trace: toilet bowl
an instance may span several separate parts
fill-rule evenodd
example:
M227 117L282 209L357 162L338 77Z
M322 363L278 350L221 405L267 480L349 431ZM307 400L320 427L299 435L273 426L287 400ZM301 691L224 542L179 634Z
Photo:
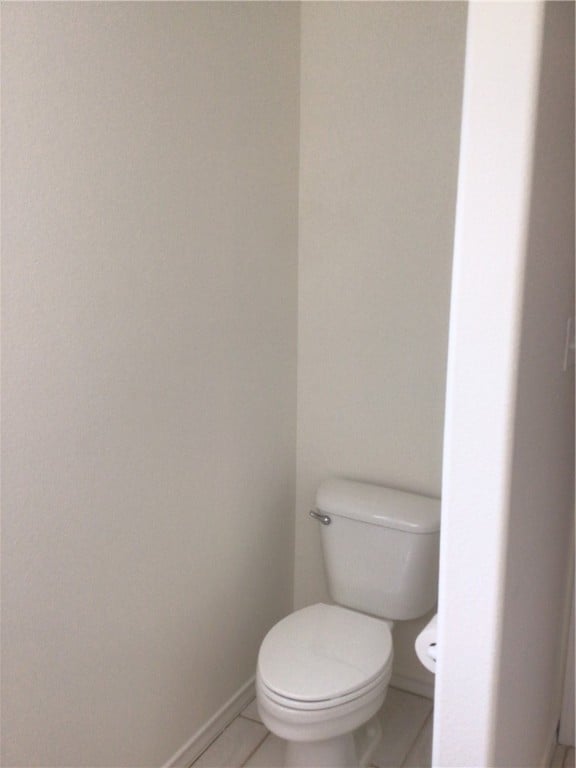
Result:
M297 611L284 619L271 630L262 643L257 666L257 696L259 713L265 725L274 733L288 742L286 765L294 766L333 766L365 765L381 733L375 721L360 734L354 732L371 721L383 704L392 670L392 641L389 622L361 614L338 606L319 603Z
M265 637L259 651L256 680L257 704L262 721L272 732L286 741L285 768L354 768L367 765L381 735L377 714L384 701L392 672L393 648L391 630L393 621L417 618L430 610L436 602L440 514L439 500L351 480L331 479L320 486L312 516L321 523L321 539L330 595L337 605L320 603L300 609L280 621Z

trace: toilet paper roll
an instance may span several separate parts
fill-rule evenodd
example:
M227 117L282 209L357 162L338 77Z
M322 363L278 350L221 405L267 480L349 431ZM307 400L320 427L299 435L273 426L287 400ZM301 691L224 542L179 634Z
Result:
M437 615L434 616L417 637L415 643L415 647L416 653L421 663L429 670L434 673L436 672L437 648Z

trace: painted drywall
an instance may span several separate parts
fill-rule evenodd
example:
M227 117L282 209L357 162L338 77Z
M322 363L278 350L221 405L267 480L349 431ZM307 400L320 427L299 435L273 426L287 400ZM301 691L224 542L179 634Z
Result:
M253 674L259 642L268 628L291 608L293 568L298 111L298 5L287 3L13 3L3 7L2 29L4 374L2 683L3 766L149 766L162 764Z
M295 607L328 599L320 549L319 526L308 518L319 482L327 476L342 476L440 496L446 353L464 49L466 6L460 3L303 3L301 19L301 94L299 254L298 405ZM395 673L429 683L432 677L415 658L413 643L421 621L395 627Z
M563 677L564 644L566 640L568 585L573 548L574 498L574 356L567 371L563 370L567 320L574 317L575 198L574 193L574 71L574 3L545 5L539 72L538 103L530 201L515 400L514 434L504 589L502 596L502 628L496 705L493 765L510 766L514 760L526 766L545 756L550 737L555 737L559 719Z
M469 10L451 320L444 466L439 617L439 659L436 684L433 765L442 767L470 765L547 766L559 716L570 554L572 549L574 448L573 367L563 372L566 323L574 310L574 10L572 4L514 3L506 4L474 3Z

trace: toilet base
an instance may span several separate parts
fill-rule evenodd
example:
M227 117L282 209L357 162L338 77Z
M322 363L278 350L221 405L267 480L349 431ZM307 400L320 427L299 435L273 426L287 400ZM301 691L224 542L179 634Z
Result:
M356 731L320 741L308 742L286 742L284 768L363 768L368 765L374 751L380 740L382 733L380 724L376 715Z
M309 742L287 742L285 752L285 768L350 768L357 765L354 739L352 734L344 734L344 735L321 741Z
M375 716L366 723L354 733L356 753L358 760L357 765L361 768L365 768L369 763L382 737L382 730L379 718Z

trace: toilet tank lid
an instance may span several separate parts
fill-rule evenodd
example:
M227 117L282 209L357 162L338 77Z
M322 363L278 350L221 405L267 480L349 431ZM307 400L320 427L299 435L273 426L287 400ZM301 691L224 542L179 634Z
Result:
M440 500L435 498L413 493L391 489L383 486L337 478L333 478L323 482L317 491L316 504L318 510L329 515L344 517L376 525L414 533L434 533L440 531Z

